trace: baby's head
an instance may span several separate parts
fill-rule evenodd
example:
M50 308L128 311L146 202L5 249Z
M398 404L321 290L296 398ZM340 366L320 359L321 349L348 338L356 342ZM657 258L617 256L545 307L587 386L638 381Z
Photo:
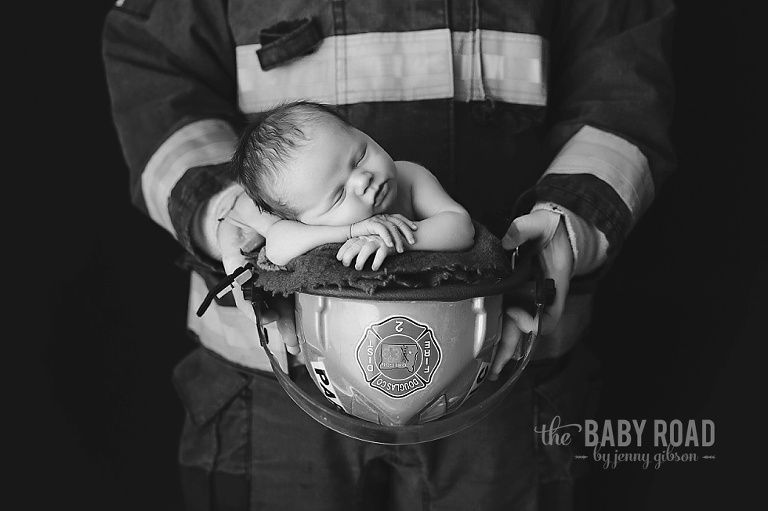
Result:
M335 111L326 105L305 101L299 101L278 106L248 125L240 136L232 161L236 178L260 209L283 218L314 225L345 225L384 212L393 205L397 194L397 176L394 163L387 153L372 139L355 128Z

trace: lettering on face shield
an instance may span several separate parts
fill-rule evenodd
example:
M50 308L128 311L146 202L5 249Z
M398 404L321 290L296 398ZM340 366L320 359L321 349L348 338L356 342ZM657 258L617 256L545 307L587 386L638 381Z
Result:
M432 329L427 325L421 324L406 316L394 316L368 326L365 331L357 347L357 360L366 380L373 387L394 398L401 398L428 386L440 362L441 351Z

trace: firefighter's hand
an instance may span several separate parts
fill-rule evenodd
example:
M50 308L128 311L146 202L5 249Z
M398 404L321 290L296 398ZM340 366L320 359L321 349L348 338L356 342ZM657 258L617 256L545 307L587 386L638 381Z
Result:
M534 244L545 278L554 279L556 294L553 304L545 307L542 313L542 323L539 335L552 333L560 320L568 291L574 263L574 258L564 221L560 215L547 210L538 210L514 220L502 240L502 245L505 250L511 250L529 241ZM514 356L520 342L534 328L534 319L529 313L518 307L507 307L503 319L502 336L491 369L489 378L494 381L508 361Z
M217 232L217 240L222 256L222 261L225 271L229 275L247 262L243 254L254 250L264 244L265 239L239 217L233 221L227 220L221 222ZM278 297L269 298L267 305L262 307L262 320L265 325L270 323L275 322L288 352L295 355L299 353L299 347L295 327L295 320L293 304L293 298ZM256 318L251 303L243 297L242 289L236 286L232 291L237 308L256 324ZM252 201L239 201L238 206L242 203L246 205Z

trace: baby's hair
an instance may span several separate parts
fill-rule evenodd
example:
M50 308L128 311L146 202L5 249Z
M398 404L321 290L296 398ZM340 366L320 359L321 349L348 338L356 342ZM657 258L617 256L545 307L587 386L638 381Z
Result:
M330 119L352 126L339 112L325 104L302 100L282 104L262 113L257 119L248 123L240 135L232 160L232 168L236 181L244 187L248 195L262 211L273 214L285 219L296 219L297 213L270 192L271 185L278 174L290 161L296 147L309 140L304 128L309 125L326 122Z

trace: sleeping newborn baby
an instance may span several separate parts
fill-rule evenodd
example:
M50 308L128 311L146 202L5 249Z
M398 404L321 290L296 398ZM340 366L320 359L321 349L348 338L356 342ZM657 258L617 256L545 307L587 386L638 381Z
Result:
M394 160L372 138L357 129L330 108L318 103L300 101L278 106L247 126L241 135L232 162L236 177L260 211L256 229L266 240L266 256L274 264L285 265L292 259L326 243L343 243L336 256L346 267L352 265L359 270L371 259L371 269L378 270L387 256L407 250L462 251L471 247L474 239L474 227L467 211L449 196L432 173L418 164Z

